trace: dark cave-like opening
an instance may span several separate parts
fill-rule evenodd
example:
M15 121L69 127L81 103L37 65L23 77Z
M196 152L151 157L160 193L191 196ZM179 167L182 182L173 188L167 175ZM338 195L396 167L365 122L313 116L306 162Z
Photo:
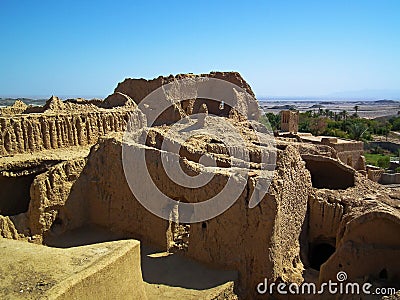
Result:
M33 174L29 175L13 177L0 176L0 215L10 216L19 214L27 212L29 207L30 197L30 187L33 181L37 174Z
M350 187L354 186L354 175L352 172L342 168L334 162L329 160L323 161L309 159L305 159L306 163L306 167L310 172L311 176L312 186L316 188L339 189L346 189Z
M335 247L330 244L321 242L323 243L321 243L311 244L310 248L309 257L310 267L316 270L320 270L321 265L326 262L335 251Z

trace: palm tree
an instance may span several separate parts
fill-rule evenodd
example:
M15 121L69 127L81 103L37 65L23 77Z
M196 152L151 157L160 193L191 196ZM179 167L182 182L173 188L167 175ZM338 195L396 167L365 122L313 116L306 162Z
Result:
M345 110L343 110L343 111L339 113L339 115L345 122L347 120L348 112Z
M392 125L388 122L386 120L384 130L384 134L386 138L386 142L388 140L388 136L392 128Z
M344 110L339 114L343 117L342 130L345 131L346 131L346 126L347 122L348 112L345 110Z
M354 106L355 111L355 115L358 116L358 112L359 106L357 105Z
M362 123L353 123L349 128L351 138L358 141L359 140L361 139L363 134L367 131L368 127Z

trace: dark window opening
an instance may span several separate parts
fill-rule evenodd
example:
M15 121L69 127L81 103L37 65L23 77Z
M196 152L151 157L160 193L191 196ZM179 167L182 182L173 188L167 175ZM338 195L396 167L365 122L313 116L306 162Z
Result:
M349 170L347 170L335 164L335 162L329 160L323 161L309 159L305 159L306 163L306 167L311 173L312 186L316 188L339 189L346 189L350 187L354 186L354 174Z
M224 117L228 117L230 112L231 112L232 108L229 104L223 102L223 100L219 101L218 101L211 99L207 99L197 98L194 103L193 108L193 112L191 113L195 114L199 113L202 104L206 104L207 105L208 113L211 115L215 115ZM222 105L220 104L223 103Z
M207 228L207 226L206 222L203 222L202 224L202 228L205 229Z
M379 274L379 279L388 279L388 274L386 269L385 268L381 270Z
M316 270L320 270L321 265L326 262L335 251L335 247L329 244L325 243L317 243L319 244L311 245L310 250L311 250L309 255L310 267Z
M0 215L10 216L19 214L27 212L29 207L30 197L30 187L34 179L37 174L33 174L29 175L14 177L10 177L0 176Z

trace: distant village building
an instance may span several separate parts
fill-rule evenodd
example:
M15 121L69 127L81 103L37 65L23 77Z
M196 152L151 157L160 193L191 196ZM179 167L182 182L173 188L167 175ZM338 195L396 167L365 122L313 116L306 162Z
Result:
M281 111L281 130L286 132L297 133L298 131L299 116L299 112L298 111L284 110L285 111Z
M306 142L316 144L326 145L331 147L335 150L340 161L357 170L366 170L364 154L364 146L363 142L359 141L338 138L334 137L326 136L314 136L310 134L298 134L302 142Z
M293 133L297 137L300 142L331 146L336 152L339 160L357 170L366 170L365 163L365 159L363 155L364 151L364 146L363 142L328 136L314 136L310 133L298 133L299 113L298 111L284 110L280 112L281 116L281 131L280 136L286 136L288 132L290 136L293 137Z

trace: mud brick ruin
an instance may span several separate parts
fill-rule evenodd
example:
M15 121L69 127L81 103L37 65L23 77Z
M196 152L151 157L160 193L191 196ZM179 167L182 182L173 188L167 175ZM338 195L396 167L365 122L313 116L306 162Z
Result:
M298 111L284 110L285 111L281 111L281 130L286 132L297 133L298 131L299 113Z
M338 271L345 271L352 282L369 282L379 286L398 286L400 278L400 191L395 188L387 188L367 179L361 143L298 133L297 112L283 112L282 129L295 135L279 135L275 140L276 168L268 191L254 208L249 207L250 197L257 192L256 181L261 173L260 151L270 146L257 142L251 130L253 122L236 112L235 108L205 99L191 99L175 104L149 128L145 118L152 112L138 109L142 100L154 90L183 78L203 77L220 79L235 84L254 97L251 88L237 72L215 72L201 75L186 74L152 79L128 79L118 84L113 93L104 100L88 100L62 101L56 97L51 97L43 107L28 107L18 103L0 112L0 235L0 275L17 279L1 280L0 294L23 298L44 296L56 299L96 296L101 299L118 296L136 299L163 299L159 289L167 291L168 275L163 284L147 279L162 269L162 264L148 274L144 268L145 260L157 259L142 250L149 245L161 253L174 253L172 257L188 258L202 267L235 274L213 288L183 288L179 281L170 284L181 288L173 291L175 299L219 299L267 299L256 292L256 286L266 278L271 282L301 283L305 281L319 283L335 279ZM135 197L126 182L122 161L123 134L128 125L128 120L133 120L138 131L147 130L148 138L144 144L132 142L128 147L145 153L148 170L159 189L171 198L184 203L202 202L219 193L233 173L237 185L243 184L244 189L232 206L223 213L207 221L189 224L174 223L174 210L169 221L150 213ZM247 179L234 175L242 171L229 165L230 156L224 144L210 136L200 134L188 140L183 140L169 131L173 123L204 110L205 103L208 113L204 121L218 128L220 116L245 137L251 163ZM213 174L213 179L201 188L185 188L171 181L160 162L162 155L177 161L188 174ZM259 115L257 101L238 97L236 102L255 120ZM160 148L164 139L179 145L182 151L177 155ZM204 153L216 160L218 168L211 168L199 159Z

